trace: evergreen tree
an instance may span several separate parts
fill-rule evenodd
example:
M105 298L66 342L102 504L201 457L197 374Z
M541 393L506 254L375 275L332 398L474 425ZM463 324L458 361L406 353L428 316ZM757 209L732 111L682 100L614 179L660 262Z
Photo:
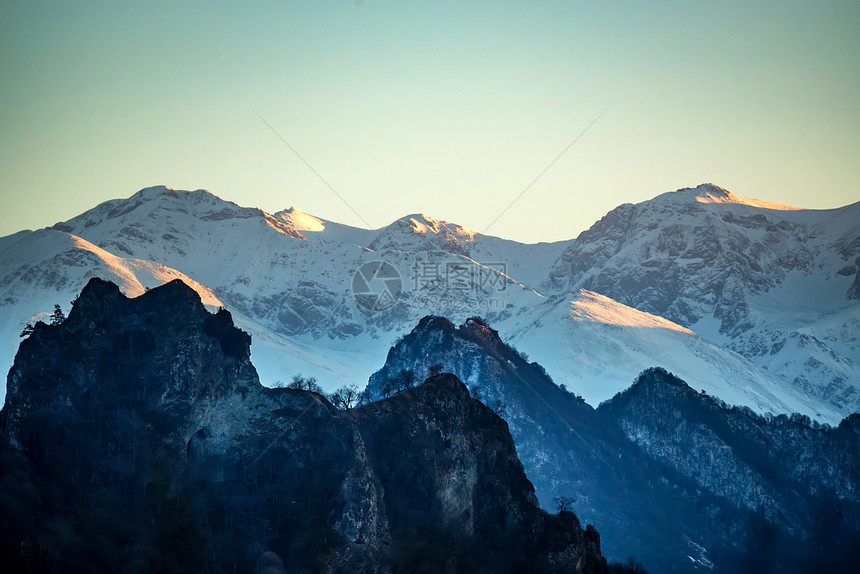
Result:
M50 324L54 326L60 325L66 318L59 304L54 304L54 311L50 315L51 320Z

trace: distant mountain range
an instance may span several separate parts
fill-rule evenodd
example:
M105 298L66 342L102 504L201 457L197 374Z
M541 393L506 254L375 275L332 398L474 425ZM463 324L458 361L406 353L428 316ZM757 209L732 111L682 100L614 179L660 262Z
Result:
M833 425L860 407L860 203L833 210L806 210L739 197L711 184L664 194L639 205L621 205L575 239L557 243L523 244L477 233L421 214L406 216L379 230L365 230L327 221L293 208L272 214L224 201L205 191L178 191L163 187L146 188L127 199L111 200L51 228L16 233L0 240L0 364L10 367L24 325L45 318L56 302L65 307L91 276L113 280L130 297L177 277L193 287L208 306L229 308L238 325L253 335L252 355L264 385L289 380L295 373L314 377L329 390L348 382L363 387L397 337L408 332L426 314L445 316L458 323L476 315L485 318L509 342L544 366L551 377L595 406L627 387L643 369L661 365L698 388L760 413L800 413Z

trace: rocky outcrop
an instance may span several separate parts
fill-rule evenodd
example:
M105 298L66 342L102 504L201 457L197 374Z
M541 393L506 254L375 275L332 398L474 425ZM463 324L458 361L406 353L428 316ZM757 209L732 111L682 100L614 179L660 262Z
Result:
M21 346L8 379L8 395L2 414L0 505L3 515L21 517L0 527L2 561L14 571L299 572L606 572L597 531L582 527L571 512L551 516L539 508L504 421L475 399L453 375L440 375L385 400L348 411L338 411L322 396L311 392L261 387L249 358L250 337L234 327L229 312L207 313L196 293L178 280L129 300L112 284L93 278L62 325L38 325Z
M714 569L733 572L838 570L855 561L860 535L860 439L856 414L834 428L815 424L802 415L762 417L745 408L734 408L689 386L660 368L643 372L631 388L595 409L551 381L544 371L501 340L497 332L478 317L458 327L443 317L426 317L390 351L385 366L371 377L366 392L372 397L382 396L403 382L403 374L411 371L418 380L430 371L452 371L468 385L473 395L499 411L509 424L520 457L542 503L549 508L566 496L578 516L596 525L602 535L602 550L610 561L635 556L651 571L688 572Z

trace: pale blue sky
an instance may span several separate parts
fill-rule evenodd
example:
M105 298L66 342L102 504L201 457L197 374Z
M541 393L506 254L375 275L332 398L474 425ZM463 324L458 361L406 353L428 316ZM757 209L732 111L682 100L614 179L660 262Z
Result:
M837 207L860 199L860 2L387 2L331 2L185 3L171 2L3 2L0 11L0 234L49 225L112 198L127 197L143 187L160 184L183 189L206 188L222 198L272 211L295 206L324 218L365 226L256 116L260 115L315 168L373 228L409 213L421 212L481 231L602 111L606 113L488 232L528 243L572 238L619 203L642 201L666 191L710 181L740 195L816 208Z

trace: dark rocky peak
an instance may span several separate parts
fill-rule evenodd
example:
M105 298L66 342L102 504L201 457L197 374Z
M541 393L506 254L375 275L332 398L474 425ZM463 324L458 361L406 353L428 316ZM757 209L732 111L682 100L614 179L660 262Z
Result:
M451 332L453 333L456 329L456 326L448 319L446 317L434 315L429 315L420 319L415 328L410 332L410 336L412 336L432 330L437 330Z
M465 336L477 342L480 341L485 344L494 346L501 342L498 332L490 327L486 320L480 317L475 316L470 318L459 328L459 332Z
M422 318L415 327L403 340L409 339L414 344L424 344L428 337L445 333L455 336L459 339L476 344L487 350L491 350L497 355L522 362L520 355L514 350L503 342L497 330L493 329L485 319L477 316L470 317L459 327L445 317L433 315L429 315Z
M389 519L405 525L405 532L394 530L394 535L433 541L451 531L464 533L467 544L460 540L450 547L448 558L415 555L408 557L406 571L415 571L423 560L427 571L451 570L443 562L453 560L458 564L457 571L470 572L518 571L530 563L539 571L575 572L601 571L604 567L599 558L599 536L592 526L583 530L575 514L549 515L539 509L533 487L524 473L506 423L485 405L471 398L465 385L453 374L441 374L429 378L422 384L355 410L366 446L369 460L379 472ZM530 532L527 538L512 534L523 530ZM396 545L402 547L409 541L395 538ZM424 517L429 514L436 520L429 524Z
M650 397L663 398L674 397L684 400L699 398L699 394L695 391L684 381L661 367L654 367L645 370L638 376L631 386L600 405L601 409L606 410L622 408L627 408L634 402L642 397ZM703 392L702 396L706 396Z
M675 387L681 389L690 389L689 385L684 381L661 367L655 367L646 370L638 377L632 386L654 386L667 385L671 387Z
M469 318L460 326L456 326L446 317L431 315L423 317L414 329L407 335L403 337L398 345L390 351L389 356L399 346L415 349L422 348L426 350L447 352L449 348L447 343L453 338L466 345L463 349L480 349L511 368L523 368L532 369L549 379L542 367L534 363L529 364L522 354L502 340L497 330L493 329L485 319L477 316ZM422 367L416 364L416 373L421 376L427 376L429 367L434 366L429 353ZM444 366L444 362L436 364Z
M150 290L135 298L126 298L115 283L98 278L92 278L83 289L70 310L68 319L58 327L74 330L89 322L112 325L132 323L141 318L147 318L167 324L187 324L191 318L200 319L207 317L203 313L208 313L202 303L199 294L179 279L174 280ZM164 330L164 324L153 327Z
M223 309L213 315L206 310L196 292L179 280L155 288L134 299L126 298L113 283L93 277L75 301L67 319L58 325L38 324L30 336L22 342L8 377L4 424L12 439L20 444L25 430L21 425L41 408L58 409L64 413L82 407L86 411L114 408L156 412L163 416L176 415L170 425L182 429L195 403L261 389L256 372L250 361L250 337L235 327L230 313Z
M181 334L200 333L216 340L224 353L232 358L248 360L250 356L250 336L235 327L230 312L222 308L214 315L206 310L198 293L179 279L174 280L150 290L135 298L127 298L113 282L92 277L74 302L67 319L60 324L42 331L65 340L65 334L81 334L84 339L91 337L103 337L108 334L119 337L132 332L170 333L177 336Z
M420 380L440 372L453 373L468 385L471 392L492 407L498 409L505 400L505 393L523 394L522 401L545 403L548 397L559 395L564 403L572 400L579 409L594 410L578 397L555 385L544 369L537 363L529 363L527 357L503 341L496 330L484 319L476 316L468 319L460 326L455 326L448 318L432 315L423 317L413 330L401 338L389 351L385 366L371 376L366 392L368 398L379 398L397 389L386 385L405 372L414 374L415 379Z
M58 330L63 329L74 331L87 321L103 320L109 317L116 317L119 311L119 307L126 298L115 283L95 277L89 280L73 304L68 317L64 323L58 326Z
M704 390L697 391L680 378L660 367L655 367L643 371L629 388L601 404L598 410L605 413L623 414L627 417L639 411L658 417L667 412L674 412L679 416L692 420L705 415L726 420L733 419L743 419L761 427L793 427L798 430L830 432L836 429L811 420L808 416L797 414L759 414L753 411L749 407L729 405L718 397L707 394ZM860 414L855 413L844 419L837 428L850 432L860 423Z
M656 367L643 371L629 388L601 404L597 410L614 418L629 421L637 420L647 424L656 423L657 428L671 419L682 419L691 424L703 424L714 428L718 426L725 427L726 432L733 432L738 428L756 429L753 436L747 436L749 440L763 439L765 435L782 432L793 434L832 433L837 430L841 433L850 434L860 420L860 414L855 414L843 420L836 428L813 421L807 416L799 414L758 414L748 407L729 405L718 397L707 394L704 390L697 391L684 381L662 368ZM737 437L740 442L744 437Z

